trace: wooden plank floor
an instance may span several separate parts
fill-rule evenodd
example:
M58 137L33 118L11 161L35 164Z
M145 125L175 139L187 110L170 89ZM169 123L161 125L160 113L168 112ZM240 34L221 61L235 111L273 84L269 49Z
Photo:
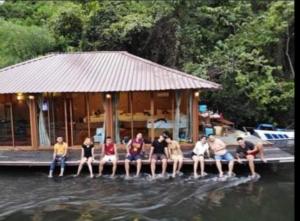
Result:
M0 166L49 166L52 158L52 151L3 151L3 149L0 153ZM265 147L265 158L267 161L267 163L294 163L294 155L288 152L283 150L276 147ZM69 166L78 166L80 155L80 150L70 150L68 154L68 159L65 163ZM190 157L191 151L184 151L184 164L190 165L194 163ZM118 165L124 165L125 154L120 152L119 157ZM100 156L99 154L99 150L97 150L97 154L95 154L95 160L92 165L98 165ZM214 164L215 160L211 158L209 159L205 159L205 164ZM255 163L263 163L259 157L255 159ZM146 165L150 163L146 158L141 161ZM172 160L168 160L168 164L173 164ZM229 152L234 153L234 150L230 149ZM159 160L157 163L158 164L162 163ZM227 163L226 161L222 161L222 163ZM244 162L247 160L243 159L242 161ZM135 165L135 162L130 163Z

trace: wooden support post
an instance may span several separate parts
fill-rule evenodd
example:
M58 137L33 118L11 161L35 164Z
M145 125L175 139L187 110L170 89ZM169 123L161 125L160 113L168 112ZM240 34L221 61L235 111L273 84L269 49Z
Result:
M113 123L113 114L112 101L111 94L106 94L105 99L106 100L105 103L106 109L105 107L106 115L106 135L111 137L114 138Z
M48 130L49 136L50 146L51 144L51 128L50 113L50 94L51 93L47 94L47 106L48 104L47 116L48 120L47 118Z
M31 144L34 149L37 149L38 147L38 135L37 118L37 112L36 103L35 99L29 99L28 104L29 102L29 106L30 122L31 140Z
M87 121L88 133L88 137L92 136L91 135L90 124L90 102L89 95L87 92L85 95L86 109Z
M130 106L131 120L131 138L132 138L134 137L133 130L134 125L133 120L133 96L132 92L129 92L129 100Z
M150 92L150 105L151 121L151 141L154 141L155 132L154 129L154 93L152 92Z
M10 104L9 102L10 106L10 117L11 127L12 143L13 147L15 147L15 143L14 128L14 124L13 111L12 98L10 95Z
M72 96L69 101L69 105L70 121L70 141L72 147L74 144L73 124L73 105Z
M199 134L199 119L198 108L199 96L195 96L194 90L193 95L192 113L193 111L192 116L193 124L192 128L193 134L193 141L195 144L198 140Z
M68 121L67 106L67 100L65 95L64 97L64 109L65 125L65 140L69 145L68 132Z

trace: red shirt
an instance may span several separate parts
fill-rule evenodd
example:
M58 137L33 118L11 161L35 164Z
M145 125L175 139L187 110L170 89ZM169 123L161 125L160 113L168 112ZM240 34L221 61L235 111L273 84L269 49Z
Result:
M112 144L105 144L105 155L114 155L115 153L114 147L114 143L110 143Z
M138 140L134 139L135 140L132 140L130 149L129 150L129 151L131 155L135 155L140 154L141 150L142 150L143 144L144 143L142 139Z

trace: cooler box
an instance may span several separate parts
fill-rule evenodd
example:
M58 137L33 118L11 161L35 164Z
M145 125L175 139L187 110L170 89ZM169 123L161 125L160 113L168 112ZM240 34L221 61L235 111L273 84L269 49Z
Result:
M212 128L205 128L205 136L207 136L211 134L214 134L214 129Z
M199 105L199 112L203 113L207 111L207 105Z

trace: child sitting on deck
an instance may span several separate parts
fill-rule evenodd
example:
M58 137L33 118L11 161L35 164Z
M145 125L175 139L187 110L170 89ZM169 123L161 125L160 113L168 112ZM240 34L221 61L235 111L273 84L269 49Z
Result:
M106 137L105 142L102 146L102 152L101 156L103 157L100 161L99 168L99 172L98 177L102 176L103 167L106 162L112 162L112 164L113 164L111 177L114 177L116 172L117 166L118 155L117 154L117 148L113 141L111 137L107 136L109 137Z
M61 162L60 163L61 168L59 176L63 176L65 164L66 157L67 151L68 146L67 143L63 142L63 138L61 137L57 137L57 142L54 146L53 159L50 166L49 176L47 177L52 178L53 176L53 172L55 168L57 162Z
M79 176L81 171L84 164L87 163L89 170L91 179L92 178L94 177L92 169L92 162L94 159L94 146L90 138L88 137L87 137L82 145L81 158L77 173L75 176L75 177Z

